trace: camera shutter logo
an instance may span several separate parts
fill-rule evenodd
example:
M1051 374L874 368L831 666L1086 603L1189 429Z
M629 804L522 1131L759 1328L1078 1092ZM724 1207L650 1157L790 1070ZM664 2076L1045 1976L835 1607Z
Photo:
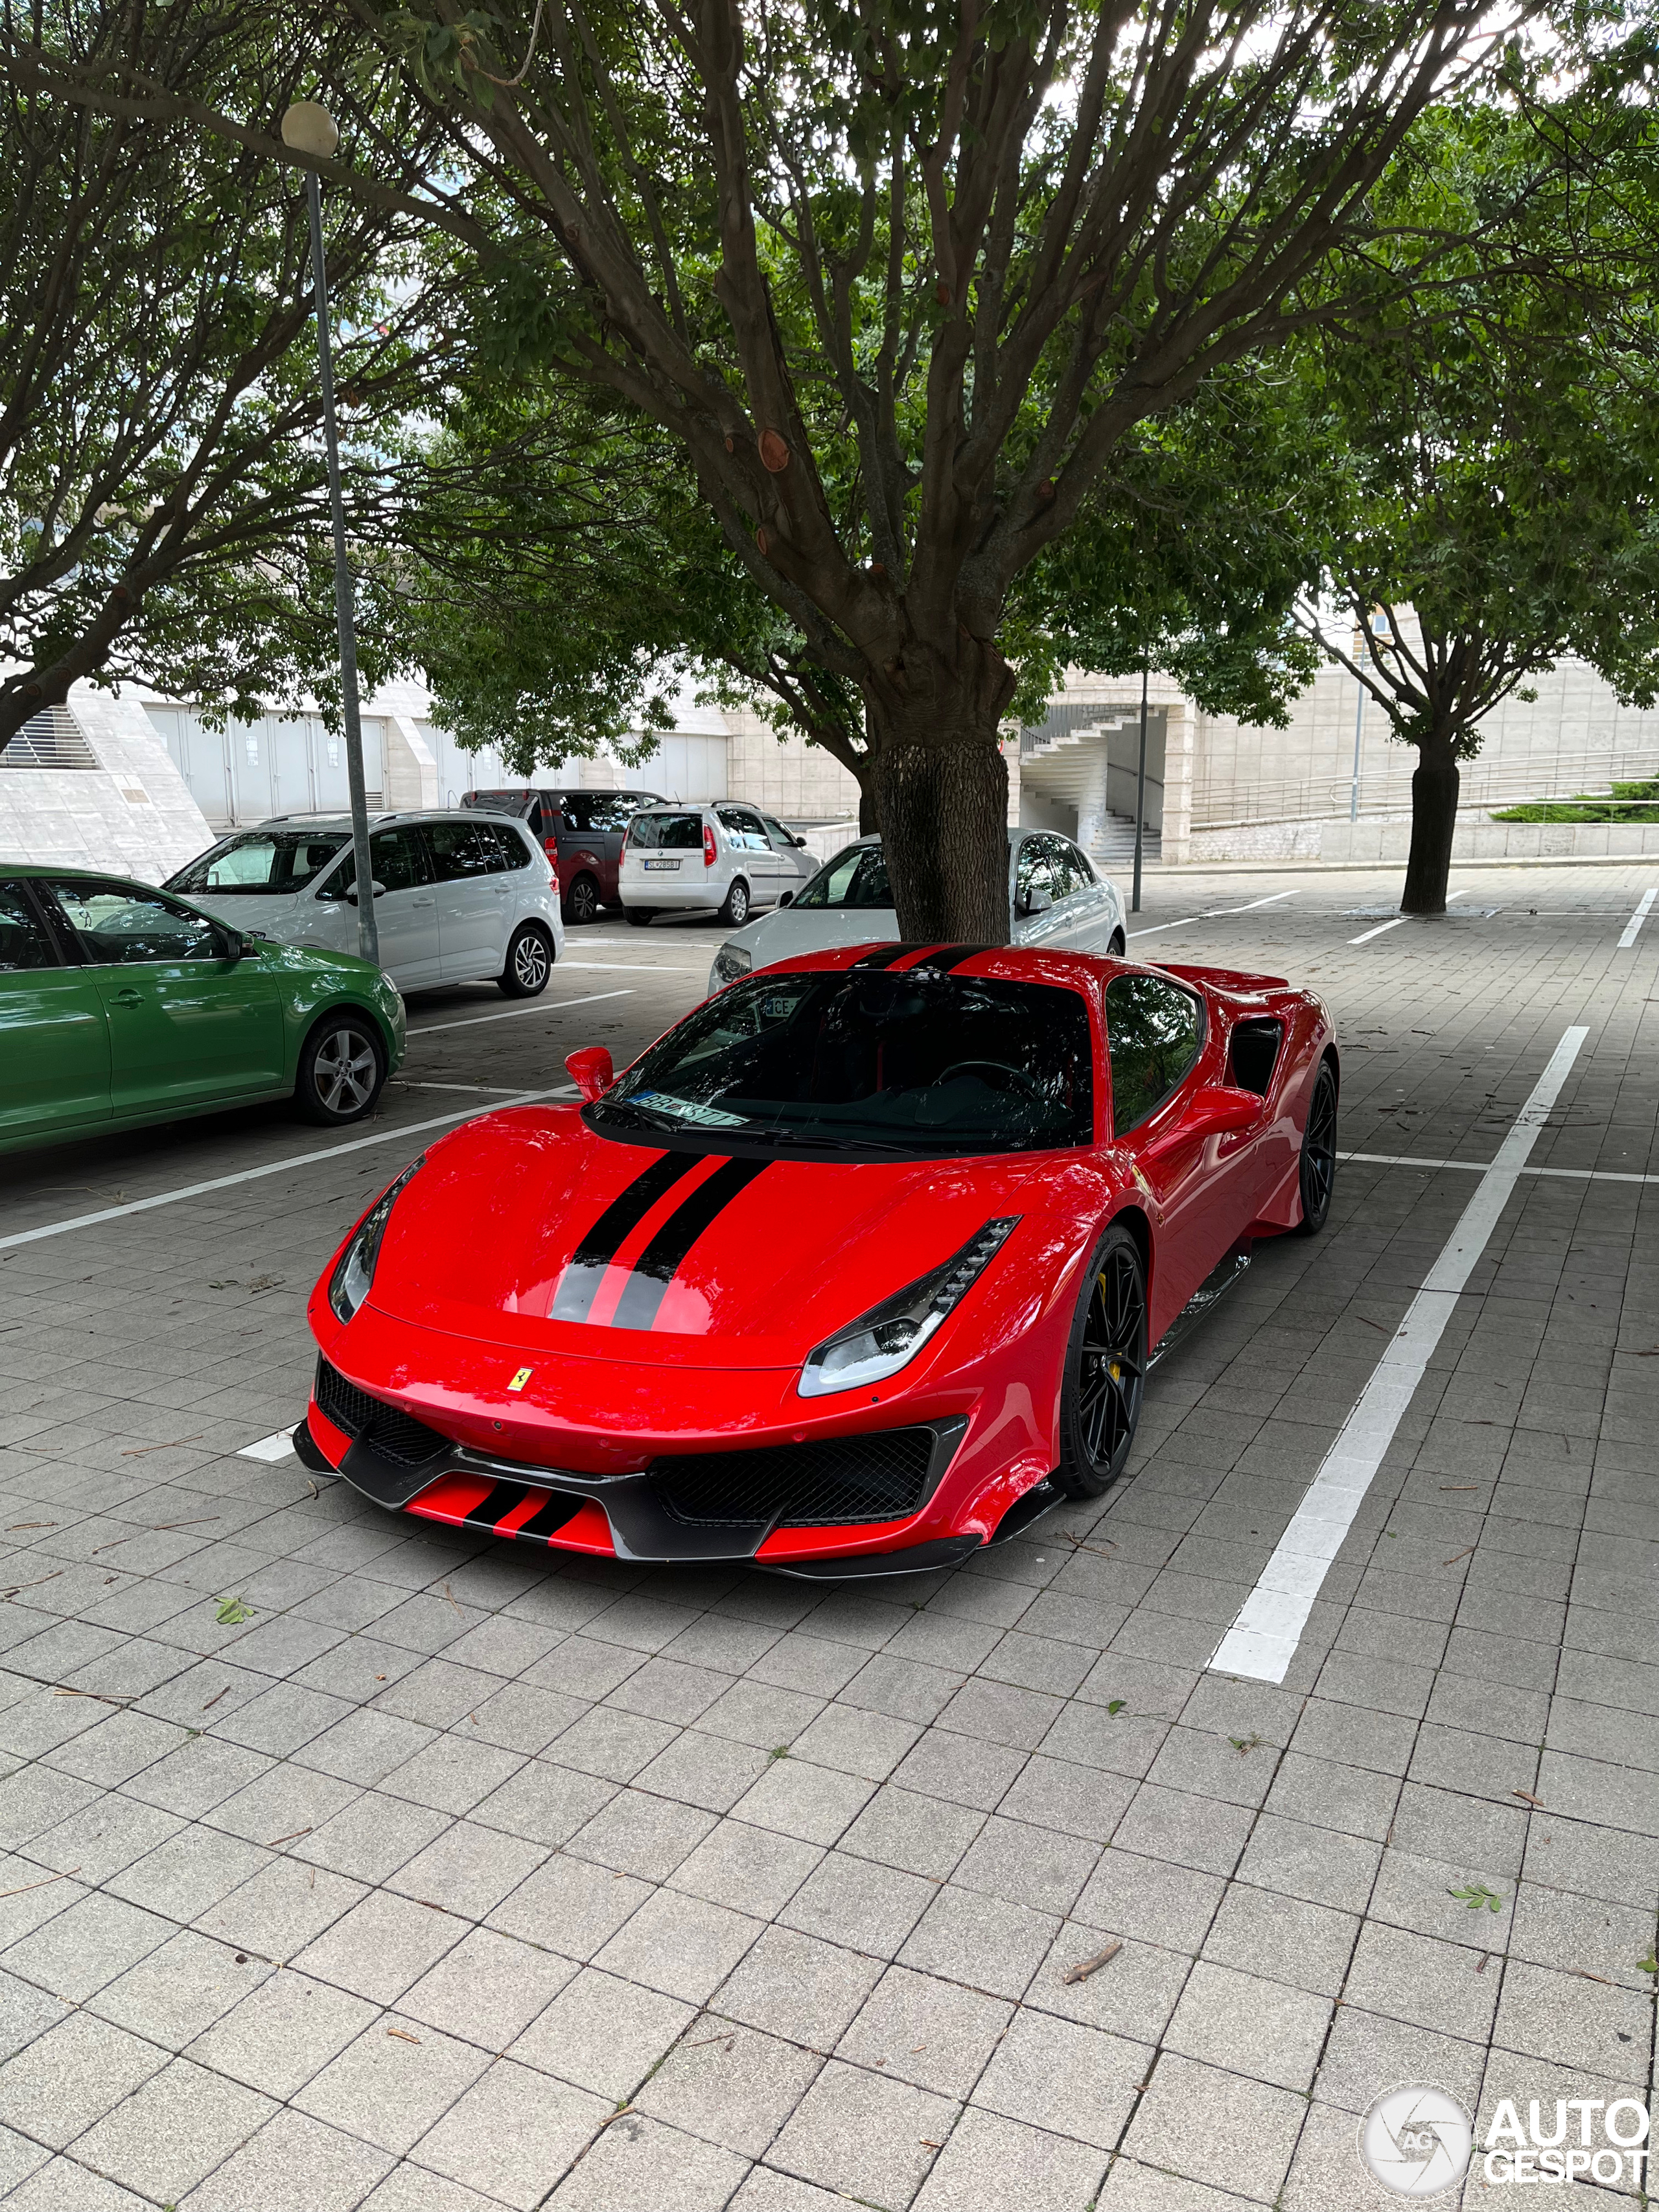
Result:
M1428 2198L1456 2186L1468 2169L1473 2145L1473 2124L1468 2113L1446 2091L1431 2085L1413 2083L1395 2086L1376 2100L1360 2124L1358 2143L1361 2162L1382 2186L1404 2197Z

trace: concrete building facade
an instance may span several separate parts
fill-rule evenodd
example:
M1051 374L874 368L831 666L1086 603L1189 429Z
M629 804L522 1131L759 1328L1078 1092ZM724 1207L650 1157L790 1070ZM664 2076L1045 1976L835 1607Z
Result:
M1011 822L1063 830L1115 872L1130 865L1139 779L1148 866L1279 861L1379 863L1406 857L1413 750L1392 741L1374 703L1359 714L1356 680L1334 663L1296 700L1285 730L1202 714L1167 677L1149 680L1144 780L1140 777L1141 683L1072 672L1042 721L1007 738ZM0 756L0 856L106 866L158 881L228 828L280 814L343 810L348 799L343 742L312 712L213 727L197 708L130 686L116 695L77 684L67 708L49 709ZM1659 711L1625 708L1588 666L1568 659L1492 714L1480 756L1464 768L1456 858L1659 854L1659 807L1652 824L1523 825L1494 822L1492 811L1522 799L1558 797L1659 774ZM742 797L788 822L826 854L857 828L857 781L821 749L777 734L757 712L702 705L689 684L678 695L672 730L639 767L605 757L567 763L562 778L586 787L620 785L689 801ZM453 807L467 789L517 784L497 755L465 753L435 720L423 686L388 684L363 706L365 764L372 805L404 808Z

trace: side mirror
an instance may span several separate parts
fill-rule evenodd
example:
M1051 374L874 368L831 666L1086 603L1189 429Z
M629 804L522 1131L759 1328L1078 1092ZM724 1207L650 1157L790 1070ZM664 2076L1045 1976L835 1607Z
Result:
M1170 1133L1171 1140L1185 1140L1238 1132L1255 1126L1261 1119L1265 1102L1257 1094L1231 1085L1216 1085L1199 1090Z
M776 904L780 909L789 906L793 903L795 895L793 891L787 890L781 893Z
M1048 911L1052 906L1052 897L1048 892L1038 888L1029 889L1021 897L1019 911L1023 916L1029 916Z
M371 880L370 889L373 897L377 899L386 893L386 886L376 880ZM354 906L359 902L357 888L354 885L344 896Z
M611 1054L607 1048L593 1047L577 1050L566 1057L565 1066L585 1102L592 1103L599 1099L615 1081Z
M806 841L803 836L792 836L791 842L795 849L806 849Z
M234 963L239 962L255 950L233 927L222 924L219 929L222 957Z

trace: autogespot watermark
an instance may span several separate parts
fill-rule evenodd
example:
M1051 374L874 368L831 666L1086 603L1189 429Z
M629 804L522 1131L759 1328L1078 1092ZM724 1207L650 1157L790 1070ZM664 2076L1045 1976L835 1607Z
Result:
M1499 2100L1479 2146L1468 2113L1447 2091L1434 2085L1411 2083L1393 2087L1374 2102L1359 2126L1359 2154L1364 2166L1383 2187L1404 2197L1429 2198L1457 2186L1476 2158L1487 2185L1562 2185L1583 2180L1638 2187L1648 2160L1649 2110L1635 2098L1526 2100L1524 2121L1517 2100Z

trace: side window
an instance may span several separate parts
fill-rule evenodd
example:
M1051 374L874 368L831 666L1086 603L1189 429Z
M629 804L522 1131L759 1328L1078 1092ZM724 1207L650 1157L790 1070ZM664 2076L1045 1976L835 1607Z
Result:
M1118 1139L1146 1120L1181 1083L1196 1061L1204 1037L1200 1004L1192 994L1164 978L1140 972L1115 976L1106 987L1105 1003L1115 1134Z
M510 872L526 868L530 864L531 854L523 839L515 831L502 825L496 825L494 833L502 850L504 868Z
M795 848L793 840L783 825L773 817L763 816L762 818L773 846L779 850L793 852Z
M588 828L594 832L619 832L624 830L636 808L630 801L618 795L599 795L590 801Z
M757 814L744 811L740 817L744 845L748 849L768 852L771 849L770 841L762 818Z
M374 832L370 841L370 864L373 879L390 892L412 888L432 879L419 832L410 826ZM356 885L356 860L349 845L340 866L319 890L318 897L342 900ZM469 834L476 835L480 824L469 824Z
M466 822L457 820L428 823L426 830L439 883L468 881L505 871L506 860L493 825L484 821Z
M51 886L63 910L86 945L90 960L96 964L156 963L222 958L223 940L207 918L139 886L82 879L58 881Z
M725 842L730 846L741 848L744 846L744 821L742 811L735 807L720 806L714 810L725 834Z
M584 793L566 792L557 794L554 802L561 811L563 827L567 832L584 833L605 825L594 820L594 802Z
M34 908L24 884L16 881L0 883L0 973L56 967L60 964L58 954L46 926Z
M1039 836L1025 837L1020 847L1016 877L1016 915L1024 916L1033 911L1033 895L1044 893L1050 903L1065 894L1057 882L1050 849L1052 840Z
M1094 888L1097 881L1091 865L1081 850L1066 839L1055 840L1058 848L1059 866L1065 878L1066 890L1068 894Z

